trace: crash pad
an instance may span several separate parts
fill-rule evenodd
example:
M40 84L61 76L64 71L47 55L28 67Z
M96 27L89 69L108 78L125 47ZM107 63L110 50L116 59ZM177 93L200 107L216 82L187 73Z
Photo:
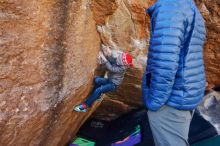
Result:
M220 146L220 135L218 136L217 136L204 140L199 142L192 145L190 146Z
M95 142L93 142L89 140L82 138L78 137L74 140L73 140L72 144L68 145L71 146L95 146Z

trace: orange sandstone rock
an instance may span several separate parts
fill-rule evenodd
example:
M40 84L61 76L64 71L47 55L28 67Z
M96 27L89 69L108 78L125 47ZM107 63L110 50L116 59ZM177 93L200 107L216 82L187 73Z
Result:
M96 67L96 58L99 50L100 40L98 35L90 6L90 0L77 1L73 0L66 1L60 0L1 0L0 5L0 63L0 146L30 146L35 145L60 146L64 145L73 137L77 130L90 114L79 114L72 112L72 107L83 101L89 93L92 83L94 71Z

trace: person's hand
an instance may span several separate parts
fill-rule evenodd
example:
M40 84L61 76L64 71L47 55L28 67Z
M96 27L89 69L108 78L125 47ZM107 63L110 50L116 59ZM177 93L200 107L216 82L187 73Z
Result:
M105 56L110 57L112 54L112 52L110 48L102 44L101 48Z
M107 60L103 53L101 51L99 52L100 64L103 64L107 62Z
M112 57L114 58L118 58L118 57L121 53L121 51L117 50L113 50L112 53Z

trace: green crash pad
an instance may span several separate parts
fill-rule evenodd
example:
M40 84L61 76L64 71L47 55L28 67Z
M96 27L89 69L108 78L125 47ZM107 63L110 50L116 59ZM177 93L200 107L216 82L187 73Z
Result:
M190 146L220 146L220 134L219 136L213 137L199 142L192 145Z
M79 146L95 146L95 142L90 141L86 139L78 137L79 138L77 138L71 143Z

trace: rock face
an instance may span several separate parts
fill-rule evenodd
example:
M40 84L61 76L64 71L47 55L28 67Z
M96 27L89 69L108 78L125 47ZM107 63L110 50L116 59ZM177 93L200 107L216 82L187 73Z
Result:
M90 0L77 1L73 0L30 0L0 0L0 44L1 48L0 53L0 139L0 146L26 146L30 145L59 146L66 144L75 133L80 126L87 118L91 114L77 114L72 111L72 107L85 99L89 92L92 82L94 71L96 67L96 59L99 49L100 41L90 7Z
M207 79L210 88L217 85L220 85L220 39L220 11L219 13L220 7L220 1L204 0L196 0L197 3L204 17L206 22L207 32L207 39L204 52L205 63L206 67Z
M123 84L119 87L116 93L108 94L107 96L93 116L97 117L101 119L111 120L132 109L141 106L141 79L145 66L149 35L149 18L145 14L145 9L155 2L151 0L62 0L0 0L0 7L0 84L0 145L13 146L11 145L24 146L40 145L47 146L63 146L72 138L83 123L98 106L97 102L87 114L78 114L72 111L72 107L83 101L89 94L91 90L93 77L97 66L96 61L97 56L101 43L109 46L113 49L123 50L130 53L134 58L134 68L127 71ZM206 21L208 36L205 48L205 58L207 77L210 87L220 84L220 73L219 66L220 54L219 42L220 20L219 16L220 2L208 0L196 0L196 1L204 16Z

